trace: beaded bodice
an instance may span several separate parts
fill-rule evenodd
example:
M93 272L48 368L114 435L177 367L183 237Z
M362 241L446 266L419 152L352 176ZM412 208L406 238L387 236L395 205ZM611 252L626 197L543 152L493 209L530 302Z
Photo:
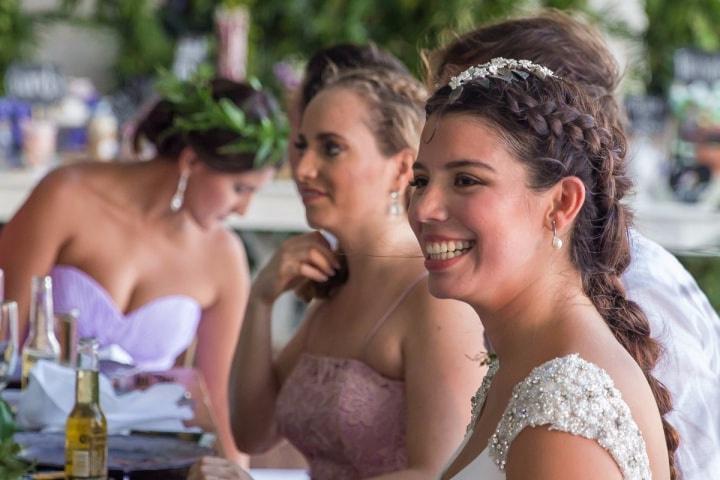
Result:
M645 443L627 405L608 374L599 367L582 359L575 353L567 356L553 359L533 369L530 374L513 388L511 399L507 406L495 431L489 441L487 449L489 456L500 470L504 471L509 449L514 439L527 427L546 426L550 429L566 432L598 442L614 459L626 480L649 480L651 476ZM471 401L472 417L468 430L468 438L473 430L483 406L494 376L499 368L499 361L494 361L490 366L488 372L479 389Z

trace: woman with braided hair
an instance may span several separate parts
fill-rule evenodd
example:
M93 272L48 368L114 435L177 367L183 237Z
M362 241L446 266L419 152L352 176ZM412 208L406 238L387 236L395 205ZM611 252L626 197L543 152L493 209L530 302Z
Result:
M720 469L720 392L718 373L720 367L720 319L693 278L671 253L630 228L630 264L620 277L629 297L639 305L647 316L652 338L661 344L662 349L652 348L649 355L643 356L645 364L671 393L672 401L668 398L659 403L660 411L679 433L681 440L678 447L676 438L670 438L669 451L676 449L676 465L685 480L701 480L713 477ZM601 105L597 112L606 124L621 129L622 114L614 93L619 80L619 67L596 28L579 19L557 11L547 11L535 16L515 18L483 26L467 33L431 54L429 84L445 84L453 76L471 65L485 63L494 57L525 58L549 68L566 80L572 80Z
M321 86L303 110L291 168L311 226L330 232L339 242L336 250L318 231L288 238L255 277L237 346L230 386L235 439L241 449L252 452L263 451L284 436L307 457L312 479L434 479L461 440L470 414L463 407L481 380L484 369L474 360L484 339L476 314L462 302L438 299L429 294L423 256L407 221L405 196L424 121L425 88L409 74L382 67L339 70L329 67ZM270 312L277 297L287 290L301 290L305 298L312 298L303 323L284 349L274 359L271 350Z
M620 201L631 186L623 162L626 141L621 131L604 120L599 104L581 87L540 65L524 60L495 58L491 62L464 70L430 98L426 108L428 116L414 170L413 191L409 213L410 222L426 255L430 291L437 297L464 300L480 315L488 340L496 356L472 403L472 418L464 444L448 466L443 478L526 479L665 479L678 477L670 450L677 444L675 429L663 420L657 405L669 401L667 391L650 373L659 345L650 339L647 320L639 306L626 298L619 276L629 264L628 210Z

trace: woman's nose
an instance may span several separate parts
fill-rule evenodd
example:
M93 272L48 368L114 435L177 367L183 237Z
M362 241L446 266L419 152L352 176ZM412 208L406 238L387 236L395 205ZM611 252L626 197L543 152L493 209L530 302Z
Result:
M448 214L445 196L441 189L429 184L421 189L414 189L411 196L409 211L409 215L413 221L420 223L442 222L448 219Z

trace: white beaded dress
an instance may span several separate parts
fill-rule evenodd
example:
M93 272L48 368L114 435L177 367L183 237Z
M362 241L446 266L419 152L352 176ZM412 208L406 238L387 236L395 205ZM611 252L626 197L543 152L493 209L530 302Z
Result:
M650 480L651 476L645 443L629 409L607 373L597 366L580 358L576 353L551 360L537 367L523 380L514 387L510 401L485 450L453 478L453 480L504 480L507 455L512 442L525 427L546 426L550 429L566 432L593 440L609 452L617 464L625 480ZM463 449L471 436L499 363L494 361L477 393L472 399L472 418L464 441L448 465L452 464L455 458Z

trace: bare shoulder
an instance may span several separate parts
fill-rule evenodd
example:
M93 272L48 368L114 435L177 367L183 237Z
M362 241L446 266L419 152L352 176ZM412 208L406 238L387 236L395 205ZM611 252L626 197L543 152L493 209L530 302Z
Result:
M411 331L416 331L420 334L429 330L433 330L449 328L460 333L469 334L473 333L482 336L482 325L475 311L467 304L457 300L436 298L429 293L427 276L415 286L404 303L408 319L411 323Z
M232 231L223 227L219 227L206 234L202 243L205 254L205 263L212 271L215 278L230 288L249 288L249 268L245 248L239 235Z
M605 480L622 479L623 475L612 456L595 441L565 432L552 430L547 427L525 428L513 442L509 451L506 467L506 479L511 480L532 478L538 480L558 480L569 479Z
M81 191L103 191L104 184L114 177L113 172L117 167L109 165L97 165L89 163L80 163L56 168L47 174L38 184L34 190L32 195L35 201L44 202L51 202L55 205L59 202L65 203L72 202L81 205L87 201L87 195L77 195Z
M446 299L439 299L431 295L427 286L427 277L414 288L404 303L403 316L404 342L404 348L421 351L451 351L462 356L463 361L476 358L485 351L483 329L482 324L475 311L467 304L456 300Z

